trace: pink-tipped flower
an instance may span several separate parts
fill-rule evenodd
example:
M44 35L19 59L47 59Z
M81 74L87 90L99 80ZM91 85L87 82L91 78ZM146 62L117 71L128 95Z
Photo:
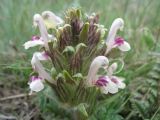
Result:
M89 71L87 77L87 81L86 79L87 86L93 86L93 82L94 83L96 82L94 81L97 76L97 71L98 73L99 68L108 66L109 62L107 57L103 56L99 56L95 58L92 62L90 66Z
M26 42L25 42L23 46L26 48L24 49L29 49L31 47L39 46L44 47L45 46L44 39L43 41L42 37L36 36L32 36L32 39ZM54 39L54 36L49 34L48 35L49 40L50 39Z
M109 79L114 83L115 83L118 88L123 89L124 89L126 85L125 84L124 82L123 84L123 80L125 79L115 76L112 75L116 72L116 71L118 67L117 63L114 63L110 65L107 70L108 76Z
M42 61L45 60L49 60L49 56L47 52L43 51L44 52L36 52L33 54L33 58L32 59L36 58L34 57L35 55L38 59L38 60Z
M111 79L107 76L101 76L103 77L99 77L97 81L96 79L95 85L100 88L101 92L105 94L112 93L113 94L118 92L118 88L116 84L110 80Z
M112 64L108 67L107 72L108 76L111 76L116 70L118 66L116 62Z
M117 47L121 50L123 51L127 51L130 50L130 45L125 41L123 40L125 39L119 38L121 37L115 39L116 35L118 30L122 30L124 26L124 22L122 18L118 18L114 20L111 26L110 30L108 34L107 40L106 41L107 49L105 54L106 54L112 50L110 49Z
M44 23L44 21L41 15L39 14L35 14L33 18L33 22L34 26L38 27L36 26L38 26L40 31L41 37L37 36L33 36L32 39L33 40L27 41L24 45L25 49L27 49L31 47L38 46L38 45L43 46L47 49L48 49L48 40L52 39L55 37L52 35L48 34L47 29Z
M31 79L30 84L29 82L29 86L31 90L31 91L38 92L44 89L43 80L41 77L32 76Z
M32 36L32 41L36 41L40 39L40 37L38 36Z
M114 47L118 47L121 51L129 51L131 48L129 43L125 41L122 37L117 37L115 40L113 47L114 49Z
M48 60L49 57L48 57L46 53L42 52L43 53L38 52L34 53L31 61L31 63L33 68L39 75L42 79L45 79L50 81L52 79L50 75L46 72L43 66L40 61L41 60Z
M34 26L38 26L41 34L41 36L44 42L46 48L48 48L48 42L49 38L46 26L45 27L44 21L41 15L39 14L35 14L33 18L33 22Z
M32 36L32 39L29 41L25 42L23 46L26 48L24 49L29 49L30 47L34 47L40 45L40 46L44 46L44 41L42 40L43 39L38 36Z
M102 76L100 77L99 77L95 84L96 86L101 87L106 86L108 83L108 79L107 81L106 77Z
M113 76L110 77L110 78L112 82L116 84L118 88L123 89L126 87L125 83L123 83L123 81L124 79L119 77Z

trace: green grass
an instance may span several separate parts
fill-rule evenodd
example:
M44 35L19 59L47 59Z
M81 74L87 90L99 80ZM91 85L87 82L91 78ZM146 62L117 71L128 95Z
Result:
M134 120L138 116L137 120L143 119L147 119L158 120L158 115L160 115L159 107L159 91L160 85L158 85L160 80L160 76L155 78L156 74L159 74L160 66L159 68L160 46L160 14L159 16L160 8L160 0L94 0L26 0L1 0L0 7L0 56L0 83L4 84L4 81L10 81L10 84L15 83L20 87L24 87L28 90L27 85L28 77L31 71L30 63L30 59L32 55L32 50L25 51L23 47L23 43L28 40L37 32L32 26L32 18L35 13L40 13L45 10L50 10L54 12L59 16L63 16L65 11L66 10L71 7L79 7L85 12L89 14L96 12L100 14L100 23L105 25L106 28L109 28L113 20L118 17L122 17L125 22L124 32L119 33L132 45L132 50L124 56L125 60L125 70L120 73L121 75L126 77L127 86L126 90L122 94L124 98L119 97L118 101L115 97L110 100L116 101L114 103L108 100L107 105L103 110L103 114L107 114L111 118L115 115L117 120L121 120L120 115L129 120ZM151 52L155 52L159 55L148 54ZM104 119L109 120L109 118L102 115ZM143 103L137 102L139 98ZM112 111L107 111L106 109L110 109ZM119 98L121 101L121 105L119 102ZM12 87L7 88L12 90ZM150 86L152 82L153 86ZM148 92L147 88L150 88ZM156 68L158 70L153 70ZM108 104L111 102L113 104ZM149 99L154 98L151 100ZM139 105L142 104L143 106Z

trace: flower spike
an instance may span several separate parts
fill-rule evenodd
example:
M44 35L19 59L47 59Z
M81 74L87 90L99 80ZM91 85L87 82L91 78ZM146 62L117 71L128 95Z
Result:
M24 44L25 50L35 46L40 46L39 50L34 52L31 61L31 65L33 69L33 74L36 76L31 76L31 80L29 82L29 87L31 92L38 92L43 90L45 86L49 86L49 92L55 92L56 97L59 102L58 103L66 104L64 109L70 109L75 112L73 118L77 117L77 113L81 112L82 118L88 119L94 112L94 107L98 106L99 103L103 102L106 97L101 96L101 94L113 94L117 93L120 89L124 89L126 85L123 81L123 78L116 76L122 69L124 65L124 63L120 56L120 58L116 58L117 54L112 58L108 58L113 56L111 55L106 56L112 49L117 48L122 51L126 51L130 50L130 44L121 37L116 35L118 31L123 29L124 23L123 18L118 18L114 20L112 24L108 33L108 37L105 41L104 37L106 36L106 30L104 26L99 23L99 14L94 14L90 17L88 19L84 19L83 14L79 9L72 8L67 11L66 10L65 19L63 20L50 11L45 11L41 14L35 14L33 18L34 25L38 27L40 35L38 36L33 36L32 39ZM44 92L44 93L48 91L48 87ZM106 54L104 54L104 50L106 50ZM98 96L98 102L96 101Z

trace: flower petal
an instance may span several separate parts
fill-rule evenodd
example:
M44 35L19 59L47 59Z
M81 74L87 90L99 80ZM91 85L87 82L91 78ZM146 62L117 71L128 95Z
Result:
M122 30L124 25L124 22L122 18L116 18L113 22L110 29L108 36L106 41L107 43L114 42L115 37L117 32L119 29Z
M108 94L108 88L107 90L106 86L104 86L100 88L100 91L105 94Z
M30 41L25 42L23 46L26 48L24 49L29 49L30 47L34 47L40 45L40 46L44 46L44 42L41 40L33 40L35 41L30 40Z
M117 78L118 82L117 86L118 84L118 88L123 89L127 86L126 85L123 81L124 81L124 78L118 77Z
M29 85L29 86L32 92L33 91L38 92L42 90L43 88L44 90L44 86L42 82L42 79L38 78L36 80L32 81Z
M123 41L125 42L121 45L117 47L122 51L129 51L131 48L129 43L125 41Z
M116 84L118 88L123 89L126 87L125 83L123 81L124 79L119 77L113 76L111 77L111 81L115 83Z
M118 18L114 20L111 26L110 30L108 34L108 36L106 40L107 50L106 48L106 53L104 54L107 54L114 46L114 42L116 34L118 30L122 30L124 25L124 22L122 18Z
M109 80L109 82L106 87L106 88L108 91L108 92L113 94L118 92L118 88L116 84Z
M48 47L48 33L46 27L44 23L44 21L41 15L39 14L35 14L33 18L34 25L38 26L41 34L42 39L44 40L45 46L47 49Z
M33 56L31 62L32 66L37 73L38 71L39 76L43 79L50 80L52 79L50 75L46 72L43 66L40 62L39 58L37 57L39 57L37 53L33 54ZM41 60L42 60L42 59L41 58Z
M97 73L100 67L107 66L109 63L108 58L104 56L99 56L95 58L92 62L90 66L89 71L87 76L87 80L86 81L88 86L92 86L94 82L95 83L97 82L93 80L96 80L97 76L96 78L97 74Z
M109 76L113 74L116 70L118 66L119 65L115 62L109 66L108 70L108 74Z
M50 11L44 11L42 14L42 16L45 20L46 24L48 28L52 28L56 27L56 26L61 24L65 22L59 17L57 16L52 12Z
M48 54L45 52L35 52L34 55L37 56L38 59L41 60L48 60L49 58Z
M121 81L119 81L117 85L118 85L118 88L123 89L126 87L126 84Z

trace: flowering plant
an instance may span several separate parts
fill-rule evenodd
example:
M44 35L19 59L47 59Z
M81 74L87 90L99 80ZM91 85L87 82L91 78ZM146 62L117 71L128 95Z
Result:
M130 44L121 37L116 35L118 30L123 30L124 22L122 18L118 18L114 20L109 30L107 39L106 40L107 29L102 25L98 24L99 15L93 14L90 16L87 15L82 17L81 11L78 9L69 9L65 15L65 19L63 20L50 11L45 11L41 14L34 14L33 20L34 26L39 27L40 35L33 36L31 40L26 42L24 45L25 49L28 49L32 47L39 46L39 52L35 52L32 58L31 63L34 73L29 81L29 85L31 92L38 92L44 90L44 84L46 84L52 88L55 92L58 97L59 101L68 105L68 108L72 108L78 112L75 119L82 118L86 118L93 113L94 109L102 99L98 99L97 97L104 94L113 94L117 93L120 89L124 89L126 85L123 78L116 76L116 74L122 70L123 64L123 60L109 57L112 53L112 49L118 49L123 52L130 50ZM40 63L45 61L45 64Z

